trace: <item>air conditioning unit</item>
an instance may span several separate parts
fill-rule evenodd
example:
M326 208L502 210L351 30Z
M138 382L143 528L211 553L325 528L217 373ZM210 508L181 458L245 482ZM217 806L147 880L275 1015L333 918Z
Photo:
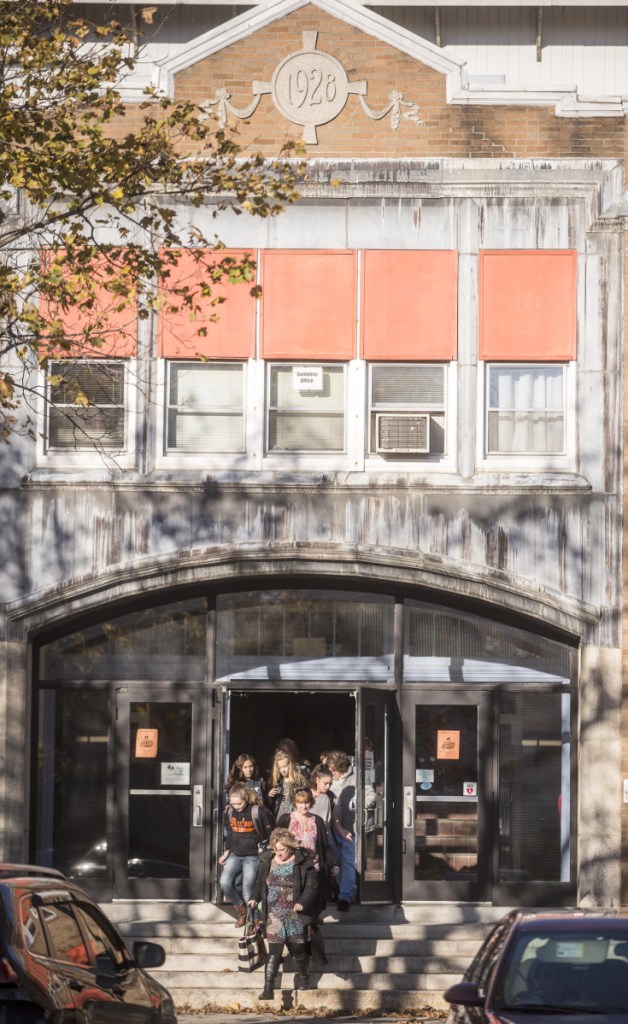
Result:
M430 452L430 414L376 414L376 451L380 453L421 454Z

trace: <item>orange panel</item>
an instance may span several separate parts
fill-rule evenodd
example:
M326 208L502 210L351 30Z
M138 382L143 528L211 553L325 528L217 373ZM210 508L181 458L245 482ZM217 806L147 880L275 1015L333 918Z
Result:
M576 355L576 301L577 253L571 250L520 250L516 251L484 251L480 253L480 324L479 355L480 359L513 361L528 360L559 361L575 359Z
M158 346L159 355L166 358L247 358L255 354L255 332L256 300L250 293L255 282L232 284L224 277L220 282L211 285L212 297L196 297L195 302L201 310L193 319L186 308L168 309L168 301L159 313ZM188 287L196 290L207 277L207 266L219 263L227 257L241 258L247 252L255 258L255 250L206 250L201 264L189 250L182 250L177 263L171 268L169 277L161 285L168 300L168 287ZM172 303L180 306L181 299L172 295ZM212 304L213 298L224 297L224 302ZM207 330L206 336L198 334L199 329Z
M452 360L457 356L457 253L453 251L366 250L363 259L362 292L362 341L364 358L370 360Z
M266 250L263 255L262 330L262 354L265 359L316 360L346 360L354 358L356 349L356 254L353 250L335 251L313 250L306 251Z
M40 302L40 313L47 319L61 321L67 339L76 338L76 344L67 351L53 351L49 354L59 357L121 358L134 356L137 349L137 306L134 301L118 310L116 296L103 287L96 289L94 308L95 317L103 317L103 345L97 347L88 345L82 338L82 333L89 324L90 316L88 312L72 307L65 310L41 297ZM48 258L45 250L41 256L43 264ZM98 276L98 261L94 275ZM69 266L68 277L72 273ZM103 270L102 277L106 276Z

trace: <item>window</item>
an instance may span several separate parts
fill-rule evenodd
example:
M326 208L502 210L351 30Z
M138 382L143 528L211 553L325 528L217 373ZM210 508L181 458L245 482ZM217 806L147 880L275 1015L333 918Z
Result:
M564 375L565 365L547 364L510 365L493 365L488 367L488 412L487 445L488 453L528 454L533 453L563 453L565 449Z
M167 451L196 453L203 452L241 452L244 448L244 365L240 363L172 363L168 364L167 397Z
M268 452L343 452L345 445L345 370L344 365L282 364L269 367L268 432Z
M49 450L82 451L95 449L122 450L125 446L125 364L118 361L114 362L77 360L51 363L48 398L47 446Z
M48 957L48 949L44 931L38 910L32 903L32 898L29 896L23 899L20 904L20 908L24 938L26 948L31 955Z
M111 959L112 965L116 968L123 968L126 964L127 958L124 946L109 924L95 909L83 903L75 908L75 912L81 921L94 958L105 955Z
M397 456L443 454L445 450L445 367L440 364L408 364L396 363L371 366L371 385L370 452L383 456L390 455Z
M44 912L47 933L52 945L51 955L53 959L82 966L90 966L90 959L77 923L70 906L55 904L57 905L45 907Z

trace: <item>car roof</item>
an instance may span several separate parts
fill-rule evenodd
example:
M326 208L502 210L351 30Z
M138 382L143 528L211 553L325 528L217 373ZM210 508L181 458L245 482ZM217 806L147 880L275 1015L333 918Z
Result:
M561 931L594 932L603 929L609 931L615 931L625 934L628 930L628 918L624 916L619 916L617 910L611 908L607 910L596 908L591 910L578 908L573 910L544 910L534 911L526 910L515 912L515 923L518 930L529 931Z
M55 869L43 867L37 865L10 863L0 863L0 881L11 879L19 879L42 878L48 879L53 878L66 880L63 873Z

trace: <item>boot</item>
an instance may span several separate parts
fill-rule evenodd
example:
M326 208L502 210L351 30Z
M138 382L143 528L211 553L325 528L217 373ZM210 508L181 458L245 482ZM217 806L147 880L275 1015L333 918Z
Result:
M281 955L270 953L267 958L264 971L264 986L263 990L258 997L259 1000L272 1000L274 993L274 984L281 962Z
M237 912L237 918L235 924L235 928L243 928L245 924L247 916L247 905L243 902L236 908Z
M307 950L307 946L299 944L291 950L296 969L295 979L294 984L295 990L309 990L310 984L308 971L309 963L309 956Z

